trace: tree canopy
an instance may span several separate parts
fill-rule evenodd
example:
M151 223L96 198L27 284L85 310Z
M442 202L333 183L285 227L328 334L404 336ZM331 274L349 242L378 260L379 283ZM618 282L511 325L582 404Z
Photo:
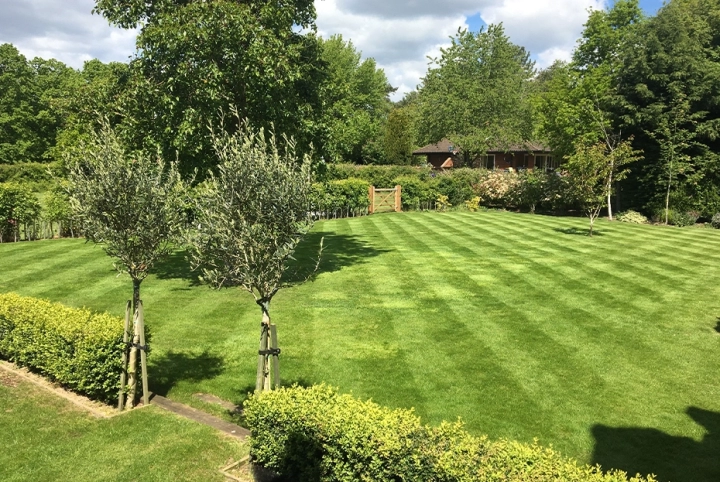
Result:
M525 49L510 42L501 25L491 25L477 33L461 30L451 40L451 45L441 50L441 57L431 59L431 64L419 90L418 99L418 129L421 142L430 143L448 137L458 146L467 158L471 159L491 148L522 143L532 137L532 119L529 95L529 82L535 72L534 65Z
M329 161L337 161L359 163L372 163L380 161L384 154L382 147L378 141L382 136L383 126L392 105L388 96L395 90L389 83L383 70L378 68L374 59L370 58L361 61L361 53L356 50L351 41L346 41L339 35L334 35L326 40L321 40L322 60L325 62L328 76L322 95L324 107L323 124L327 130L327 140L324 151Z
M273 128L297 139L300 150L308 150L311 143L318 141L321 133L319 122L321 109L320 90L324 77L318 41L314 33L315 8L312 1L301 0L284 2L217 0L212 2L196 1L134 1L98 0L95 9L112 23L127 28L140 26L136 56L131 63L132 79L128 102L125 107L126 131L133 135L135 146L157 145L168 159L177 156L184 172L210 167L213 158L208 126L231 130L234 125L219 125L219 112L235 109L255 127Z

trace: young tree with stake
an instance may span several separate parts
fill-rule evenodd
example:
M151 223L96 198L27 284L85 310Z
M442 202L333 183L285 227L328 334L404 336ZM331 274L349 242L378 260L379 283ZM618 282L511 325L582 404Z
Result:
M174 164L167 165L162 160L143 152L128 153L112 128L104 121L100 130L92 135L89 140L68 155L66 161L69 167L69 182L67 187L71 205L76 216L81 222L87 240L101 245L109 256L116 258L114 265L119 272L128 274L133 281L132 313L136 313L140 300L140 287L152 265L172 250L183 219L182 182ZM138 344L140 340L140 334L136 323L134 329L133 343L130 353L130 365L128 371L128 396L130 404L134 405L136 397Z
M621 141L611 147L603 142L587 145L580 143L575 147L575 153L568 157L565 167L570 177L570 188L574 199L580 205L590 221L589 236L593 236L594 223L603 207L607 206L608 195L612 190L613 180L617 181L621 180L627 175L628 171L624 166L638 159L637 152L631 148L631 140Z
M281 148L272 132L267 137L263 130L254 131L245 122L235 134L222 133L212 135L213 146L219 161L217 169L200 188L195 209L195 229L190 233L191 255L194 267L201 269L204 281L218 288L236 286L252 294L262 313L261 336L256 391L270 390L270 349L268 338L271 329L270 304L274 295L285 285L283 278L288 262L302 238L310 229L313 223L308 211L308 197L311 187L311 162L309 156L297 157L293 140L285 139Z

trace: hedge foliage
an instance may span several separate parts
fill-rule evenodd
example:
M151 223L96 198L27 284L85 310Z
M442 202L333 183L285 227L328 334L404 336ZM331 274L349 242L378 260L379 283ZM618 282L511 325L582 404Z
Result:
M28 162L30 163L6 164L0 164L0 183L5 182L34 183L45 183L51 181L53 176L61 176L63 168L57 163L38 163Z
M51 302L10 293L0 295L0 356L18 364L32 369L70 389L95 399L109 402L117 397L121 365L123 320L105 313L94 313L86 309L75 309Z
M370 184L366 181L354 178L337 180L321 183L314 183L310 194L311 210L316 211L326 211L338 209L357 211L366 209L369 205L369 188Z
M28 228L34 226L41 216L41 206L37 198L30 188L26 184L8 183L0 183L0 242L19 239L21 230L25 231L26 239L31 239L32 237L28 232Z
M544 481L569 481L619 482L628 480L624 472L616 471L605 474L598 468L579 464L539 445L505 441L490 441L486 436L476 437L467 433L460 422L444 423L436 427L424 426L412 410L392 410L368 401L361 401L323 385L308 388L292 387L264 393L249 398L244 405L246 420L252 432L251 455L255 463L302 481L383 481L387 480L439 482ZM651 481L655 479L631 478L632 482Z
M344 181L363 181L378 188L390 188L398 185L402 186L402 206L404 210L431 209L437 206L437 201L440 196L446 196L451 206L465 206L467 202L479 196L481 205L495 208L518 209L526 209L533 212L538 208L546 210L565 210L575 208L571 199L567 178L557 173L548 173L536 171L495 171L482 169L462 168L439 172L431 169L406 166L360 166L340 164L330 164L319 178L321 182L316 185L316 191L328 192L333 190L332 184ZM338 198L330 196L340 209L354 209L341 204L342 196Z

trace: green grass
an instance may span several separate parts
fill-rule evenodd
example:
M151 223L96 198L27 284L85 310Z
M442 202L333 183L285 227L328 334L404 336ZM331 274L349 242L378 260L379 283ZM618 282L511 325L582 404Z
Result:
M6 482L36 480L95 481L165 481L169 480L204 481L222 481L226 479L217 471L230 460L238 460L248 449L236 441L220 435L212 429L177 417L153 406L107 419L95 419L68 402L29 383L15 381L0 372L0 432L2 436L0 444L0 479Z
M587 220L496 212L388 214L318 223L299 255L312 254L321 236L325 237L326 253L315 280L278 293L270 309L279 331L282 375L286 381L304 384L324 382L392 407L414 407L427 423L462 417L470 431L525 441L535 438L581 460L634 471L659 473L662 480L687 481L720 480L717 455L720 451L720 336L715 330L720 314L720 231L597 222L598 236L587 238ZM214 291L199 285L179 254L161 266L142 286L147 322L153 332L150 377L151 388L174 399L215 412L191 395L202 391L239 403L254 384L260 313L250 296L237 290ZM0 245L0 289L120 314L132 288L128 278L116 277L103 250L76 239Z

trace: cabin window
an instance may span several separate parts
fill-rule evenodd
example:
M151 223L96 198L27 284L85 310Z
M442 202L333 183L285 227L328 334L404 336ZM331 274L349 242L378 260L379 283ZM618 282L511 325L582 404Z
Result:
M559 166L559 159L556 158L552 156L547 156L547 165L546 169L550 170L554 170L558 168Z

